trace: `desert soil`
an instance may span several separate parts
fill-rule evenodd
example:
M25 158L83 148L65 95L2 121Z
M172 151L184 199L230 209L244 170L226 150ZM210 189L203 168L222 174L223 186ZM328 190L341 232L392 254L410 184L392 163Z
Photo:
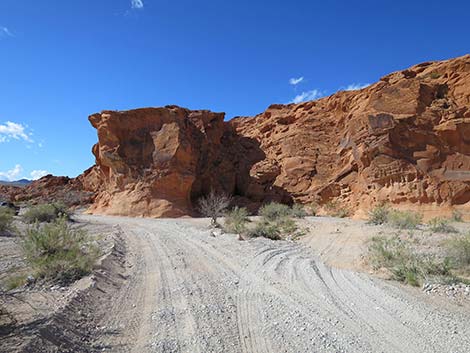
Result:
M139 219L97 216L78 216L79 221L85 223L90 230L109 228L116 233L117 245L94 276L94 284L75 298L63 313L54 319L30 346L28 352L43 351L79 352L277 352L470 352L470 306L463 304L443 303L443 299L427 296L418 289L412 289L360 272L364 243L361 239L368 227L361 222L318 218L303 221L311 230L310 235L297 242L254 239L239 241L235 235L225 234L212 237L204 219Z
M290 242L274 242L263 238L240 242L232 235L210 237L206 220L160 220L96 217L83 217L87 221L119 226L130 253L137 255L129 275L134 285L122 287L119 301L109 307L109 314L102 326L106 328L98 343L112 351L135 352L466 352L470 346L470 311L445 309L438 303L433 304L397 286L361 273L324 265L306 245ZM335 264L331 257L347 253L344 249L356 244L354 235L359 232L349 232L340 225L333 227L336 233L347 233L330 240L332 250L321 250L330 264ZM360 240L356 242L359 250L349 252L354 256L362 253Z

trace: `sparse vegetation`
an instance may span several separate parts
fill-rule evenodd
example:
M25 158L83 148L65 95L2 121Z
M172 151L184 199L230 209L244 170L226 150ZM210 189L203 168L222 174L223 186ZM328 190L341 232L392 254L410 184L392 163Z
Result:
M463 216L462 212L461 212L457 210L453 210L451 218L452 221L457 222L463 222Z
M309 204L307 208L308 210L308 214L312 216L316 216L318 212L319 207L318 203L314 202L313 202Z
M267 221L276 221L283 218L288 217L292 215L292 209L287 205L274 202L271 202L261 207L258 213L259 215Z
M27 276L24 274L16 274L9 277L5 280L5 289L8 291L21 287L25 284L27 280Z
M10 231L13 229L14 211L9 208L5 207L0 207L0 234Z
M390 238L381 236L372 238L369 247L369 258L372 264L375 269L384 268L388 269L392 275L393 279L415 286L421 285L423 281L431 277L440 278L449 281L454 278L451 272L451 263L447 258L441 260L430 254L420 254L414 251L407 242L401 240L398 236Z
M246 208L234 207L232 210L228 211L225 217L224 225L227 232L238 234L242 234L246 232L246 225L249 220L248 217L248 212Z
M255 227L248 231L248 235L254 237L265 237L274 240L278 240L284 237L295 237L300 235L294 218L303 218L306 214L302 206L299 205L292 208L286 205L273 202L263 206L259 211L261 218L256 224Z
M277 223L271 222L264 219L258 222L257 222L254 228L249 230L248 235L251 237L263 237L268 238L274 240L280 240L281 238L281 233L280 228L279 228Z
M221 217L230 205L231 201L231 197L224 194L218 194L213 191L208 195L199 199L198 203L199 207L199 211L205 216L211 218L211 225L218 225L217 221L218 217Z
M26 256L27 261L36 272L36 277L60 282L65 284L80 278L90 272L99 254L97 247L92 244L87 234L84 230L72 228L67 222L66 217L61 217L51 223L41 225L37 223L29 228L23 238L23 246Z
M418 213L411 211L390 210L387 218L388 220L387 222L392 226L399 229L416 229L418 225L422 223L422 215Z
M369 213L369 219L368 224L381 225L387 223L388 221L389 216L390 212L390 208L386 205L379 205L372 209Z
M456 233L458 232L456 228L451 225L448 220L445 219L440 217L437 217L432 219L428 222L429 228L432 232L437 233Z
M70 213L67 207L60 203L53 203L51 204L44 204L30 207L23 216L23 218L26 223L45 222L51 222L61 217L70 218Z
M350 213L349 209L346 208L341 206L338 202L334 201L328 201L324 206L328 216L334 217L343 218L349 217Z
M292 207L291 212L292 216L296 218L303 218L307 216L307 213L304 207L305 206L303 206L299 204L294 204Z
M470 233L458 236L454 238L447 241L445 245L452 263L458 268L465 270L470 271Z

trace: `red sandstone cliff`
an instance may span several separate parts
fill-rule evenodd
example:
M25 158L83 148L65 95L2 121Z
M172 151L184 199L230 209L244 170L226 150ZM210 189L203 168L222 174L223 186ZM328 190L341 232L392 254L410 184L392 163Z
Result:
M93 192L91 212L117 215L171 217L194 214L195 200L212 189L234 195L236 203L254 208L269 200L306 203L315 202L321 205L331 201L356 213L369 209L375 203L385 201L401 206L418 207L427 211L456 207L470 211L470 55L446 61L425 63L386 76L377 83L359 91L339 92L329 97L301 104L273 105L265 112L253 118L237 118L224 123L224 114L207 111L192 111L175 106L139 109L122 112L106 111L90 116L89 120L98 131L98 143L92 148L97 164L77 179L61 181L63 186L54 190L81 190ZM43 184L48 182L54 184L57 180L44 180Z
M321 204L332 200L354 211L370 208L373 203L387 201L396 204L410 204L422 206L429 210L438 207L455 205L470 208L470 55L442 62L424 63L382 78L378 83L359 91L341 92L317 101L298 104L272 106L264 113L253 118L240 118L231 122L239 134L258 140L266 157L251 169L252 175L287 191L296 201L305 203L315 201Z
M97 130L99 142L93 149L96 159L96 166L85 180L90 180L99 191L90 210L97 213L160 217L192 214L195 200L212 189L235 195L238 203L254 207L269 200L322 204L333 201L354 211L370 208L373 203L387 201L396 204L409 204L432 207L457 205L470 208L470 55L452 60L421 64L385 77L375 84L359 91L341 92L320 100L298 104L273 105L265 112L253 118L238 118L224 123L224 115L207 111L192 111L174 106L140 109L124 112L107 111L90 116L90 121Z

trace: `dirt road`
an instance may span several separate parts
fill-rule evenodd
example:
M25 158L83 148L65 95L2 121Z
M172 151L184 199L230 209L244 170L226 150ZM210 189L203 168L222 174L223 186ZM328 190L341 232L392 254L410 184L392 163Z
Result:
M112 302L100 308L106 313L99 324L103 327L102 334L95 339L94 346L106 351L121 352L328 352L470 352L470 312L466 309L443 309L422 300L397 286L361 273L330 268L320 262L306 246L290 242L261 239L238 241L234 235L210 236L203 220L159 220L90 216L81 216L80 220L96 224L106 224L119 228L132 260L124 285L120 286Z

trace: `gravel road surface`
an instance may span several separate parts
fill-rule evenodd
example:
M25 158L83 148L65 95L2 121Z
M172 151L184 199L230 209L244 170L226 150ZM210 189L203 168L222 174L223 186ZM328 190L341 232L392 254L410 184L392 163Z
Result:
M292 242L261 239L239 241L235 235L226 234L215 237L210 236L206 220L182 219L139 219L97 216L80 216L80 220L91 224L108 225L119 229L132 261L125 285L120 287L109 307L103 307L107 314L100 324L105 328L95 343L105 351L120 352L250 352L407 352L470 352L470 312L465 308L445 308L426 302L399 286L362 273L328 267L318 260L307 246Z

